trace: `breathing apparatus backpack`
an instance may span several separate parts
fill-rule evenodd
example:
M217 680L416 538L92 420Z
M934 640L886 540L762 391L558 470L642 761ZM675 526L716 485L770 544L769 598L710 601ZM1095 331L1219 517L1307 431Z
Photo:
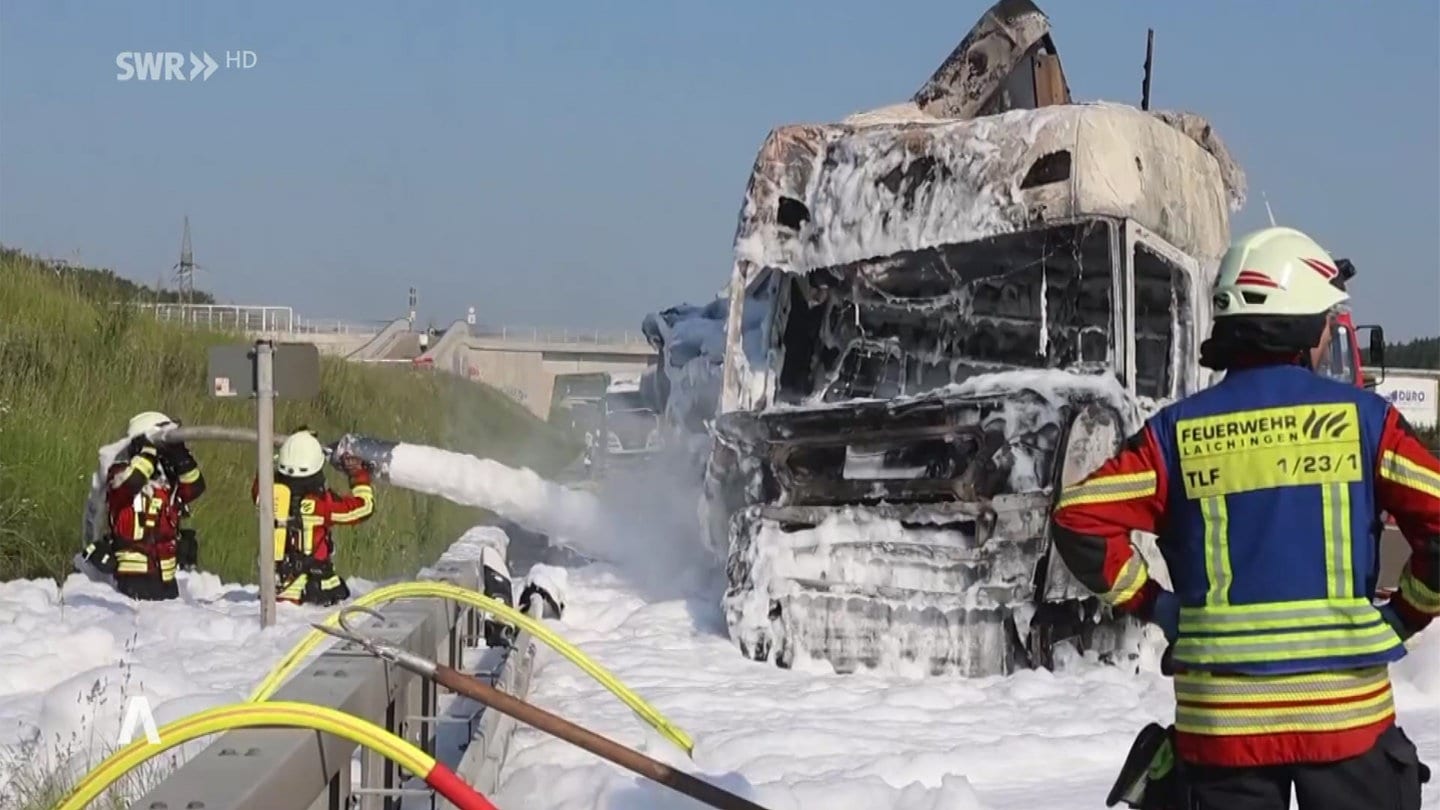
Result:
M307 492L294 487L288 479L280 481L278 476L272 488L275 513L274 547L273 551L277 566L278 587L282 588L307 571L310 559L303 551L303 532L307 521L319 522L314 516L314 500L306 498Z

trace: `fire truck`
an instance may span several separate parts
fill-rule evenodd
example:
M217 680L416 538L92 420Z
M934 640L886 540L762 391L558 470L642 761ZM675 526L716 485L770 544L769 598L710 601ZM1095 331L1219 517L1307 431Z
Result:
M1348 306L1337 319L1328 353L1321 360L1317 371L1326 376L1365 388L1372 388L1384 379L1384 329L1378 325L1356 326ZM1369 365L1379 373L1378 377L1367 378L1364 374L1359 334L1362 330L1368 332L1368 345ZM1336 263L1341 272L1341 287L1346 286L1356 273L1355 267L1349 259L1339 258Z
M1378 325L1356 326L1348 306L1337 318L1328 352L1321 359L1317 371L1326 376L1364 388L1374 388L1385 377L1383 328ZM1397 583L1399 572L1410 553L1409 546L1389 516L1383 514L1384 527L1381 537L1381 577L1377 587L1377 598L1387 599ZM1347 285L1357 272L1349 259L1339 258L1336 263L1341 272L1342 286ZM1376 373L1370 377L1364 373L1359 334L1362 330L1368 332L1368 365Z

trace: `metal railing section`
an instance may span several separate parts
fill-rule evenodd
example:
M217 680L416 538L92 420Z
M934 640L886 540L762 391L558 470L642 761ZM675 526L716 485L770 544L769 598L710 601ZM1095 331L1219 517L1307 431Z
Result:
M270 334L324 334L377 335L390 321L358 322L335 319L309 319L297 316L291 306L130 302L131 306L148 313L159 320L193 327ZM649 345L645 335L640 331L573 328L549 328L505 325L491 326L470 324L468 328L471 337L509 342L607 346L634 346ZM411 331L426 331L417 324L411 324ZM435 330L437 339L445 330Z
M518 342L571 344L580 345L630 345L649 344L643 333L628 330L572 329L551 329L534 327L470 325L470 335L476 338Z
M342 810L394 810L404 796L431 797L430 790L407 789L404 783L415 775L401 773L394 763L368 749L361 749L358 781L351 770L357 744L334 736L293 729L246 729L226 732L130 805L131 810L166 810L203 807L207 810ZM456 770L480 791L494 790L514 729L514 721L488 709L470 719L443 715L435 685L350 643L336 643L319 654L278 688L271 699L323 705L372 722L436 756L440 724L467 723L469 739L461 762L474 773ZM472 607L440 598L395 601L379 608L385 623L365 626L366 634L465 671L466 652L484 649L479 676L523 699L528 691L535 642L522 632L510 648L483 648L483 614ZM479 590L483 581L478 561L441 559L417 578ZM431 806L427 798L419 806Z
M258 333L297 334L371 334L379 330L377 325L351 322L338 319L308 319L296 316L292 307L287 306L159 303L132 302L132 306L148 313L160 321L200 328Z

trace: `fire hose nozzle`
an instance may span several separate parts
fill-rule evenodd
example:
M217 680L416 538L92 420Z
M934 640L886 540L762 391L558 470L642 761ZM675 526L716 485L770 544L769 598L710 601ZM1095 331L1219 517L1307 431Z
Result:
M342 457L349 456L360 458L372 471L381 476L388 475L392 453L398 442L356 434L346 434L335 442L326 446L327 456L331 463L337 465Z

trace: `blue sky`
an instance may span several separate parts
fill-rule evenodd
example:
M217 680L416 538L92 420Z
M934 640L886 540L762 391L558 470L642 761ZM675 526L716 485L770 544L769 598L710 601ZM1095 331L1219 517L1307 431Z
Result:
M732 235L748 169L766 132L777 123L822 120L904 99L918 87L988 4L939 0L680 3L655 0L559 3L320 1L102 3L76 0L7 0L0 8L0 242L105 267L148 283L177 259L182 215L189 213L202 285L229 301L290 304L309 316L380 318L403 314L408 285L420 288L422 318L446 323L474 304L482 322L635 328L646 310L712 296L728 279ZM1207 116L1249 173L1252 201L1232 224L1237 231L1264 224L1263 190L1281 221L1303 228L1358 265L1358 320L1383 322L1392 338L1440 332L1440 199L1440 15L1434 2L1312 2L1052 0L1040 4L1050 16L1072 90L1078 98L1138 102L1146 26L1156 28L1155 107L1192 109ZM259 57L251 70L221 68L207 82L117 82L116 52L178 50L221 54L245 48Z

